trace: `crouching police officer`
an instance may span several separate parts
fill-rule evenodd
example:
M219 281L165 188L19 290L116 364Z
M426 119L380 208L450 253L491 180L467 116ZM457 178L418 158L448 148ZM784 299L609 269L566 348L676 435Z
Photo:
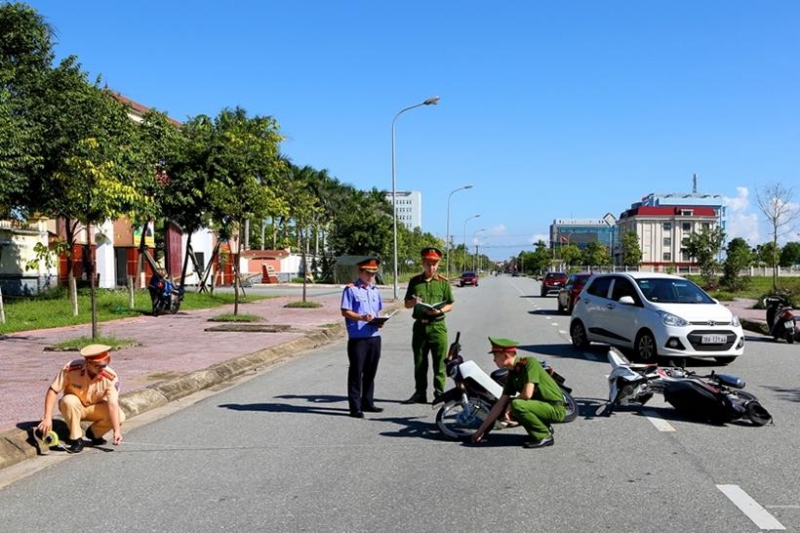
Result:
M53 414L59 393L64 392L58 404L59 410L69 429L69 437L65 442L69 452L78 453L83 449L84 443L81 421L85 420L93 422L85 434L94 446L105 444L104 434L113 429L113 444L117 445L123 441L121 426L125 419L125 415L118 404L120 383L117 375L109 366L111 347L99 344L85 346L80 352L84 359L76 359L66 364L51 384L45 396L44 415L36 430L41 435L46 435L53 427Z
M500 368L506 368L510 371L501 397L493 407L479 429L472 436L472 443L480 442L499 416L504 413L510 401L510 410L512 418L527 430L530 439L524 443L524 448L540 448L553 445L554 441L550 424L562 422L567 415L560 387L535 358L518 358L517 353L518 342L508 339L489 337L494 362Z

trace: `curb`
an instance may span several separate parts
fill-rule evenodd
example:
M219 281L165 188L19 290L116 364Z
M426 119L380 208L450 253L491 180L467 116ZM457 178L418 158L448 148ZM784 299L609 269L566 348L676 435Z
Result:
M766 322L755 320L751 320L744 318L740 317L740 321L742 328L746 330L764 335L768 335L769 333Z
M237 357L221 363L129 393L120 396L120 405L127 417L131 418L208 388L234 379L250 371L288 359L329 343L343 336L347 331L342 323L335 326L310 332L304 336L261 351ZM38 450L29 428L12 430L0 435L0 470L25 460L38 456Z
M200 391L236 378L250 371L275 364L285 359L289 359L325 345L346 335L346 327L340 322L334 326L311 331L299 338L253 353L240 356L185 375L152 385L146 388L120 395L120 405L129 419ZM32 427L25 429L16 429L0 434L0 470L21 462L38 456L38 449L31 434ZM402 308L404 302L387 304L383 312L388 312Z

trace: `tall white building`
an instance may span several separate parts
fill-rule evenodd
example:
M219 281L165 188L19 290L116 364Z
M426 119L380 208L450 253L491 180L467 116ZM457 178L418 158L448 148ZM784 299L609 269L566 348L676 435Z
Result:
M421 202L421 191L396 191L396 212L398 223L400 223L410 230L418 227L422 229L421 218L422 207ZM390 191L384 195L388 202L392 204L392 192Z

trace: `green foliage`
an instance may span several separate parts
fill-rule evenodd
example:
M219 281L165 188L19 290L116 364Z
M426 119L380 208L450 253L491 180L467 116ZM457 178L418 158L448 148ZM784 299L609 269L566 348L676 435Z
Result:
M629 231L623 235L621 243L622 249L622 262L624 266L633 267L637 267L641 264L642 258L642 253L637 234L633 231Z
M534 244L535 248L534 252L521 252L517 259L518 264L522 265L526 272L536 274L547 270L551 262L552 254L544 241L540 240Z
M597 242L589 242L583 252L582 259L583 265L594 266L606 266L611 265L612 259L607 247Z
M570 243L564 246L559 246L556 251L557 256L565 262L569 266L580 263L583 257L583 252L576 243Z
M682 245L689 255L697 261L701 270L701 274L707 286L713 283L714 273L718 265L717 258L725 238L725 232L720 228L716 227L712 229L703 229L700 233L694 232L687 236L683 240Z
M779 259L781 255L781 247L774 242L768 242L756 246L755 257L759 264L774 268L779 264Z
M262 321L262 317L257 315L247 314L241 314L226 313L218 315L208 319L209 321L218 322L241 322L250 323Z
M753 262L753 255L746 241L741 238L734 238L728 244L726 258L723 264L723 275L720 281L721 285L726 289L732 291L738 291L746 288L750 281L750 277L746 275L741 275L741 272L751 266Z
M781 267L789 267L800 264L800 242L787 242L781 250L779 263Z

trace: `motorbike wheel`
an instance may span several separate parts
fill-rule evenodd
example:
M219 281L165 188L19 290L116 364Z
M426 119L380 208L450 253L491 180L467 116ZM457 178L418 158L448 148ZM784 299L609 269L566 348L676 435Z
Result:
M468 410L463 407L461 400L451 400L439 409L436 416L437 427L446 438L454 440L466 440L477 431L491 410L491 404L482 398L475 396L468 396Z
M786 340L789 344L793 344L795 341L795 336L794 331L790 331L786 333Z
M173 314L179 313L178 312L180 308L181 302L178 298L177 300L173 301L170 311Z
M577 418L579 411L577 404L572 396L566 391L562 389L562 394L565 404L566 416L562 423L567 423L571 422Z

